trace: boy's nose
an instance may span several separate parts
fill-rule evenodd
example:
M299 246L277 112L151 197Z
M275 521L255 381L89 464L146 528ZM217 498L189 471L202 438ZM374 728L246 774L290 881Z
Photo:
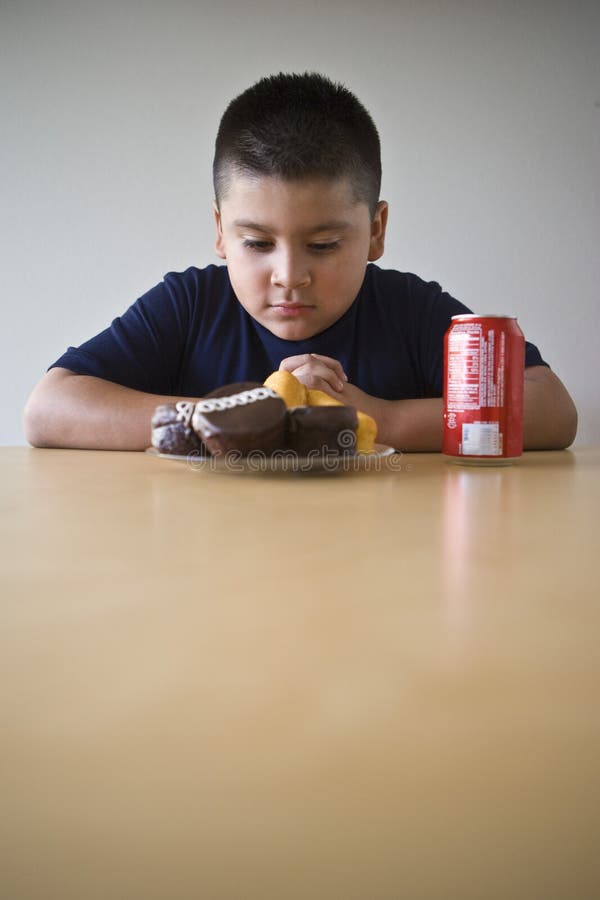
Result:
M271 282L273 286L280 287L289 290L308 286L310 282L310 274L308 268L301 259L291 255L286 255L278 260L272 269Z

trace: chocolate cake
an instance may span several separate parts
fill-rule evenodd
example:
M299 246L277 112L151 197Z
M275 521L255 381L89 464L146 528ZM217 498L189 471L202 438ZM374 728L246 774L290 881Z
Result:
M193 452L203 456L208 455L207 448L191 426L190 421L194 406L194 401L180 401L175 404L165 404L157 406L152 419L152 435L151 440L152 444L160 453L178 455L187 455Z
M257 451L268 457L278 450L291 451L301 458L312 457L336 457L355 454L360 443L360 426L359 415L354 407L342 405L315 405L287 407L280 395L270 387L256 382L241 382L223 386L211 392L199 401L185 400L157 407L152 420L152 443L162 454L187 455L195 451L204 456L221 456L233 451L245 457Z
M219 456L235 450L245 457L252 452L261 452L268 455L284 447L286 427L286 409L284 401L272 390L256 382L245 382L227 385L209 394L195 405L192 418L192 426L214 456Z
M289 409L287 417L286 447L296 453L301 457L353 455L356 451L356 430L358 426L358 419L355 407L341 406L303 406Z

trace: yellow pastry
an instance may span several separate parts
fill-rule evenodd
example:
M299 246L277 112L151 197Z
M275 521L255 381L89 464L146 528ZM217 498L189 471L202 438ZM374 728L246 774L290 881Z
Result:
M328 394L322 391L313 389L307 389L307 405L312 406L345 405L340 401L335 399Z
M374 446L377 433L377 425L374 419L363 412L357 411L358 422L358 426L356 434L356 449L358 453L370 453L374 452Z
M356 450L360 453L370 453L374 452L374 445L377 432L377 425L374 419L366 414L357 410L358 424L356 435ZM318 390L307 389L307 401L309 406L331 406L344 405L341 401L337 400L326 393Z
M345 404L322 391L314 389L308 389L291 373L285 370L276 370L265 380L264 385L275 391L284 401L287 408L306 406L344 406ZM366 414L357 410L358 424L356 435L356 452L361 453L373 453L375 441L377 433L377 425L374 419Z
M277 370L270 374L263 384L276 392L283 400L288 408L292 407L308 405L307 396L307 389L293 374L285 370Z

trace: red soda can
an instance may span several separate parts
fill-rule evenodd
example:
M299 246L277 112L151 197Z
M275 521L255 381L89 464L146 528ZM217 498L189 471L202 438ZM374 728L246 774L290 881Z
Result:
M453 316L444 339L444 378L443 451L453 462L477 465L508 464L522 455L523 446L523 410L525 338L514 316L464 314Z

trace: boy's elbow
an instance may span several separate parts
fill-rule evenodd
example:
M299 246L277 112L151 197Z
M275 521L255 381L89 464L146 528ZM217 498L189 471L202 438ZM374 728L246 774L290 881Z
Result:
M525 417L524 450L563 450L572 445L577 435L578 416L576 407L568 391L552 370L546 367L533 367L525 371Z
M33 447L40 448L48 446L48 437L45 433L43 418L41 414L35 399L32 394L29 398L24 408L22 418L22 422L25 439Z
M570 407L565 411L560 429L558 444L554 449L566 449L574 443L576 437L578 424L578 415L575 405L569 397Z
M30 393L23 410L22 417L22 424L25 437L28 443L34 447L45 448L65 446L63 430L60 423L61 417L64 425L64 413L63 390L69 378L74 374L69 370L58 368L52 368L43 376Z
M578 423L578 413L574 402L564 385L559 381L555 388L556 395L550 420L553 427L553 439L551 449L562 450L572 445L576 438Z

